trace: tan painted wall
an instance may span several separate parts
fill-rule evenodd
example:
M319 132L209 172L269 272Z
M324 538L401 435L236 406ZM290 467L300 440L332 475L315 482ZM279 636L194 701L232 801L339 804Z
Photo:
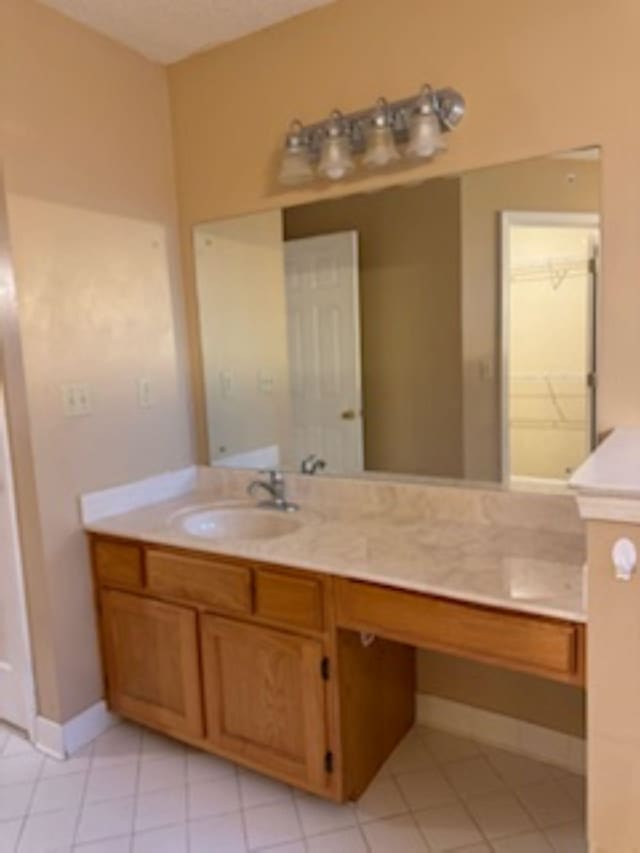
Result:
M465 476L474 480L496 480L500 479L501 413L500 404L499 289L499 212L505 210L576 212L599 212L600 205L601 163L595 162L548 158L535 159L467 173L462 177L461 202L464 237L462 263L463 287L464 435ZM603 391L600 422L606 422L606 396ZM483 360L489 366L488 372L480 369ZM566 180L569 173L575 174L575 182ZM607 363L602 359L601 368Z
M282 464L291 466L291 453L289 375L282 213L278 210L200 226L195 237L198 301L206 390L210 461L274 445L279 447ZM227 373L232 387L224 391L220 373ZM268 378L272 382L270 391L264 391L261 382Z
M189 463L192 453L175 239L175 212L170 120L165 71L29 0L4 0L0 7L0 156L6 175L10 228L16 271L35 470L35 494L21 506L23 518L39 516L42 543L41 564L29 561L27 568L40 714L64 721L101 697L102 689L97 654L87 546L79 525L78 494ZM93 392L93 416L69 420L62 417L61 384L76 381L89 382ZM137 407L136 377L151 379L157 404L148 410Z
M640 772L640 735L638 727L640 716L640 668L637 663L640 644L640 585L636 574L629 583L616 581L611 558L611 550L618 537L627 537L640 551L640 525L591 521L587 525L589 604L589 635L587 664L589 684L588 721L589 741L587 774L590 781L588 794L589 832L592 853L635 853L640 847Z
M459 212L459 181L441 180L410 187L290 208L285 211L285 238L291 239L353 229L359 234L361 333L366 470L458 478L462 473L462 396L461 367Z
M417 688L419 693L431 694L469 705L520 719L570 735L584 737L586 725L585 711L586 695L583 689L532 676L434 652L420 651L418 655L418 673Z

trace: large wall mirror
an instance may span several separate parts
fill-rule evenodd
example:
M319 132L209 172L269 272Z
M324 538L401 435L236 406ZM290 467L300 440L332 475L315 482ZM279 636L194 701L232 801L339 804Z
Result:
M595 310L598 281L600 161L598 149L590 148L502 166L197 226L194 241L210 464L237 467L271 467L351 475L369 472L504 483L563 482L591 451L595 430Z

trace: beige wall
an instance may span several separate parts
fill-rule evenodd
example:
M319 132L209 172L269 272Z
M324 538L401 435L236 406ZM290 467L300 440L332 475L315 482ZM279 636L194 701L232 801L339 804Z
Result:
M200 333L205 375L209 444L209 461L222 461L226 458L276 445L279 449L281 464L290 466L292 461L290 424L289 373L287 345L287 327L282 213L278 210L199 226L195 233L195 244ZM224 387L220 375L225 373Z
M352 229L358 231L365 450L366 470L450 477L462 476L462 429L459 217L459 181L441 180L410 187L290 208L285 211L285 238L292 239Z
M638 724L640 717L640 668L637 663L640 644L640 586L637 575L627 583L616 580L610 551L619 537L629 538L640 552L640 525L592 521L587 524L589 604L589 636L587 661L589 685L588 720L589 834L593 853L634 853L640 848L640 735ZM636 513L635 507L629 506L630 512Z
M79 524L78 494L190 463L192 452L174 228L175 213L170 119L165 71L29 0L4 0L0 7L0 159L5 171L33 444L35 490L29 506L22 504L22 518L38 519L42 561L29 560L26 569L38 684L39 713L64 721L102 696L97 654L87 545ZM60 385L73 381L90 383L94 413L86 418L64 419ZM136 378L151 379L156 405L146 410L136 405Z
M499 319L499 212L506 210L577 212L598 212L600 208L601 167L599 162L546 158L536 158L529 161L469 172L461 180L461 199L463 240L462 255L463 296L462 303L464 386L464 457L465 477L474 480L500 480L501 425ZM600 422L605 422L607 396L603 393ZM568 174L573 174L576 180L568 181ZM612 286L605 280L604 287Z
M417 688L419 693L431 694L519 719L578 737L585 737L586 720L585 715L586 695L583 689L532 676L434 652L420 651L418 655L418 671Z

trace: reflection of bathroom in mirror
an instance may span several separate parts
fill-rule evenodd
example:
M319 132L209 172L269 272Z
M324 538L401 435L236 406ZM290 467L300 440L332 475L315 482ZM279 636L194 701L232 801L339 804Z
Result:
M600 162L597 149L582 150L386 189L199 225L195 230L194 243L210 463L232 467L275 468L355 475L365 472L511 483L562 482L588 454L595 437L595 301L599 231Z

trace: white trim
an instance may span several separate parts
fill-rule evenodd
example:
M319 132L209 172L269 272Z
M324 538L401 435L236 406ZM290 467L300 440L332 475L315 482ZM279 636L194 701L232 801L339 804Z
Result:
M118 721L118 717L108 711L105 701L99 701L63 724L53 721L41 716L37 716L33 736L33 742L38 749L55 758L64 760L92 741Z
M581 518L587 520L595 520L635 524L640 524L640 497L629 497L606 495L599 495L577 494L577 501Z
M586 767L586 743L584 739L568 735L511 717L428 694L416 694L416 720L419 724L431 726L458 735L468 737L485 744L498 747L583 775Z
M90 524L109 516L116 515L179 497L196 489L198 472L197 467L191 466L186 468L164 473L123 485L82 495L80 499L81 520L84 525Z
M501 448L500 459L501 479L504 485L510 486L509 397L509 336L510 304L507 272L511 267L509 234L512 226L588 227L600 228L600 215L596 213L584 213L504 210L500 212L500 230L499 297L500 301L499 328L501 359L500 371L501 391L500 407L501 413ZM593 295L589 300L590 315L595 312L595 301ZM595 339L588 342L592 350L595 346ZM589 328L596 328L592 318ZM590 369L596 371L593 363ZM593 406L597 405L593 397ZM592 354L589 361L593 362Z

